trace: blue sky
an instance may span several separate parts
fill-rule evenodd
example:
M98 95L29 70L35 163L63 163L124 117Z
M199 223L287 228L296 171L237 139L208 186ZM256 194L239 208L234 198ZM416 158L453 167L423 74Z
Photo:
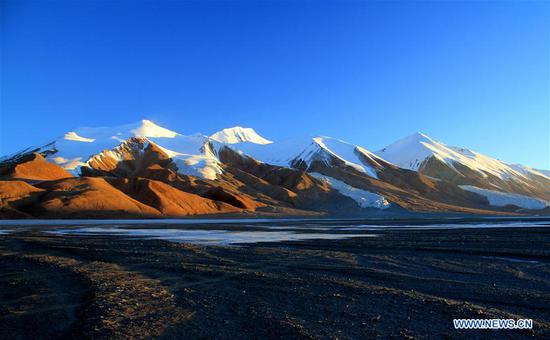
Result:
M222 128L237 125L252 127L269 140L308 134L331 135L375 150L416 131L421 131L448 144L464 146L503 160L548 169L550 150L550 3L540 2L278 2L256 1L233 2L99 1L2 1L2 38L0 154L6 154L33 144L46 142L76 127L124 124L147 118L181 133L212 133Z

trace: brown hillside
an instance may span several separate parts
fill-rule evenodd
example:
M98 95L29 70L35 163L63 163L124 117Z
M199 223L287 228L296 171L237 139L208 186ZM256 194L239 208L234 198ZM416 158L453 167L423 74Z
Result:
M219 155L221 161L226 165L224 175L230 175L246 185L239 190L246 191L254 197L268 196L271 200L264 202L274 205L290 204L294 208L347 214L359 211L357 203L351 199L331 189L328 184L299 169L281 167L260 162L250 157L237 153L230 148L226 147L220 150ZM256 194L253 190L257 190Z
M20 218L31 217L31 216L18 210L24 207L37 202L44 193L44 190L35 187L23 181L17 181L0 181L0 218Z
M102 178L81 177L83 178L72 178L40 183L38 186L42 189L48 190L48 193L36 204L28 210L34 215L48 217L141 217L156 216L160 215L159 211L140 202L128 196L111 185Z
M36 153L26 155L15 164L8 162L0 165L0 178L9 179L14 179L38 181L47 180L54 180L73 177L70 173L61 167L45 160L44 157Z
M183 216L203 214L239 212L243 210L225 203L201 197L197 195L179 190L167 184L158 181L142 178L133 178L131 179L114 179L109 182L113 185L118 188L128 195L145 204L153 207L160 211L163 215L176 216Z

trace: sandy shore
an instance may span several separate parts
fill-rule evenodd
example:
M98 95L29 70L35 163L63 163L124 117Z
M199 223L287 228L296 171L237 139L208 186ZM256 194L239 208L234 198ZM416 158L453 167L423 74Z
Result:
M549 228L386 231L374 237L339 240L318 240L252 244L240 246L207 246L113 236L47 235L37 229L0 235L0 338L220 338L427 338L550 337L550 232ZM455 331L452 322L453 318L532 318L535 322L533 330L481 331Z

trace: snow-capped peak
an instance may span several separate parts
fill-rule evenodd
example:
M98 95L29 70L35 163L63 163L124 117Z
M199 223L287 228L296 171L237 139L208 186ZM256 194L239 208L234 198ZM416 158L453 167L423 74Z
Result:
M390 162L400 167L413 170L418 170L423 161L432 156L446 154L444 145L434 140L428 136L420 132L415 132L415 133L397 141L386 147L376 152L377 155Z
M149 120L142 120L135 123L111 127L82 127L69 132L64 135L63 139L68 141L77 142L84 142L91 143L95 141L108 140L113 140L116 142L121 142L131 137L145 137L168 138L173 138L181 134L162 127Z
M83 165L91 157L105 150L111 150L131 137L172 139L180 135L180 134L162 127L149 120L142 120L135 123L111 127L82 127L68 132L62 137L47 145L55 150L55 155L48 156L48 159L63 167L67 170L77 172L78 168Z
M119 146L124 145L130 138L135 137L154 143L168 154L173 160L180 173L198 176L214 180L221 171L218 160L212 152L205 147L208 137L198 134L186 136L162 127L149 120L142 120L138 122L112 127L85 127L76 129L67 133L62 137L47 145L41 149L49 151L47 159L78 175L80 167L89 165L89 160L93 158L97 161L116 163L121 160L118 150Z
M433 157L455 169L455 164L459 164L477 172L484 176L490 174L500 178L509 178L513 176L522 178L526 176L512 167L498 160L476 152L466 148L452 146L448 146L422 133L418 132L397 141L375 153L386 160L400 167L418 171L427 159Z
M219 142L231 144L234 144L242 142L249 142L257 144L268 144L273 142L268 140L257 134L255 130L251 128L247 128L236 126L231 128L227 128L217 132L211 135L210 138Z
M286 167L291 167L294 163L298 161L309 166L316 161L328 162L332 159L338 159L347 166L372 177L377 178L376 168L381 167L380 163L382 159L363 148L332 137L320 136L315 137L311 136L305 136L286 139L267 144L243 143L235 143L231 148L264 163Z
M162 127L149 120L142 120L141 122L137 123L135 127L130 132L136 137L160 137L173 138L180 134Z

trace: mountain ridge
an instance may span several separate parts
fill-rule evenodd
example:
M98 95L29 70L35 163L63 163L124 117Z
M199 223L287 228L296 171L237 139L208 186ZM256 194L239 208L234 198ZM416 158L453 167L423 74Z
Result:
M292 138L275 142L266 139L250 128L236 127L224 129L209 136L200 134L185 135L160 126L149 120L116 127L77 128L41 147L27 148L23 152L0 158L0 181L23 181L36 186L33 196L61 195L58 186L46 184L51 181L71 182L70 177L83 179L82 185L92 185L93 190L111 192L110 197L119 197L118 192L147 205L149 216L185 216L199 214L233 213L282 215L332 215L336 214L363 216L388 212L448 212L490 214L543 213L548 210L550 179L544 172L517 164L510 165L468 149L450 146L419 133L403 138L376 152L332 137L321 136ZM12 204L18 200L11 199L0 204L6 216L16 215L14 209L24 215L50 216L44 208L22 207L21 203ZM71 205L70 200L65 203L72 208L64 214L77 217L79 206L85 216L99 216L102 211L91 211L80 203ZM141 213L128 202L122 215ZM83 180L97 177L106 179L104 184ZM82 202L88 202L94 210L102 205L86 199ZM52 178L43 177L48 171L62 175ZM85 195L82 191L74 190L74 197ZM54 206L65 212L63 204ZM44 204L33 199L34 206ZM186 205L179 201L192 202Z

